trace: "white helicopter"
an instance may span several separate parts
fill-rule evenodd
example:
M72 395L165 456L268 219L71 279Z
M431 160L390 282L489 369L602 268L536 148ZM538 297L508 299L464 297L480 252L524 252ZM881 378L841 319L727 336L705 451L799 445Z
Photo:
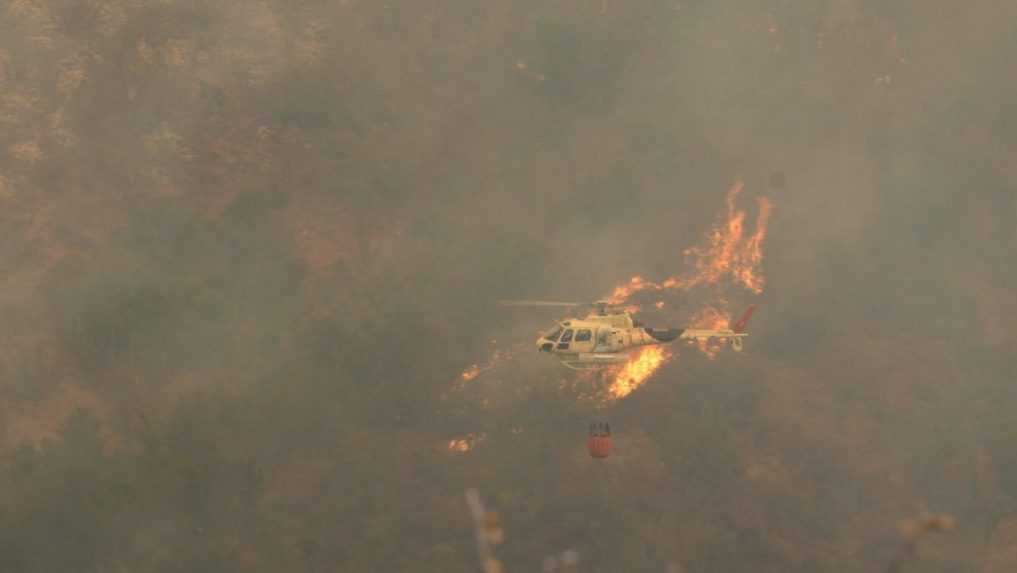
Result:
M576 370L595 370L626 362L631 351L642 346L666 344L678 340L686 340L689 344L716 339L723 343L730 341L732 349L739 352L743 350L743 338L747 336L745 328L756 306L750 305L732 328L720 329L652 329L633 319L632 315L623 308L604 301L589 303L559 302L527 300L501 300L500 304L506 306L551 307L593 307L585 318L567 318L557 323L538 338L536 345L539 351L554 354L566 367Z

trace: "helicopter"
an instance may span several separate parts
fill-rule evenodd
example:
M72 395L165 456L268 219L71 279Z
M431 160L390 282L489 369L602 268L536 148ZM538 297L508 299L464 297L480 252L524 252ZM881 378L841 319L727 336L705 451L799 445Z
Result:
M585 318L565 318L540 335L536 342L537 351L553 354L567 367L574 370L596 370L627 362L631 351L642 346L667 344L681 339L690 344L717 339L723 343L730 342L732 349L739 352L743 350L743 338L747 336L745 328L756 306L750 305L733 327L724 329L707 329L685 328L655 329L646 327L624 308L602 300L588 303L524 300L500 300L499 305L508 306L591 308Z

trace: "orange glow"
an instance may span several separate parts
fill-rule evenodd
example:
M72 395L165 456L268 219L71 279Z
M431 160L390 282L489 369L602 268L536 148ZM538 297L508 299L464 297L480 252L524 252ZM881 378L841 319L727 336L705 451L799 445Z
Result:
M737 284L756 294L762 293L764 282L761 267L763 258L762 247L773 205L767 198L759 197L756 201L758 209L751 234L746 230L747 212L736 205L744 186L741 182L737 182L727 190L725 197L726 208L700 244L683 251L687 270L657 283L637 275L615 288L606 301L630 314L639 313L641 306L629 302L630 297L642 291L688 290L698 286L717 286L724 282ZM564 387L574 387L574 381L586 381L595 376L601 380L610 380L607 389L611 399L623 398L644 384L663 364L676 356L673 347L662 345L643 346L632 352L625 363L602 370L576 373L572 378L563 381ZM714 297L715 305L707 307L693 315L690 328L710 330L728 330L731 318L722 299ZM464 370L453 385L457 389L495 367L502 360L511 357L512 352L495 350L488 361L475 364ZM712 360L729 339L689 340ZM451 451L467 451L473 447L474 441L459 439L448 443ZM652 305L659 310L665 307L665 301L659 300Z
M704 243L684 250L683 255L692 268L689 272L670 277L659 283L648 281L640 276L635 276L627 283L616 287L607 300L614 305L624 304L634 293L645 291L656 291L676 289L686 290L703 285L717 285L724 277L730 277L733 281L756 294L762 293L764 282L760 268L763 259L762 250L773 205L766 197L757 198L758 213L755 222L755 231L749 236L745 236L746 211L736 208L736 202L745 185L738 181L728 191L725 198L727 208L723 218L707 234Z
M663 364L672 357L673 353L669 348L662 346L647 346L634 353L628 362L622 366L620 371L616 375L609 389L610 394L612 398L623 398L639 387Z
M468 451L471 447L468 441L464 439L454 439L449 442L448 447L450 451L460 452L464 452Z
M721 330L730 328L730 324L731 316L727 311L710 306L696 313L692 318L692 328L701 329L706 329ZM701 340L694 341L696 345L709 359L714 359L719 351L727 341L727 339L715 339L711 341Z
M648 282L639 276L634 276L627 284L616 287L614 291L607 300L610 304L615 305L623 303L634 293L650 288L659 291L659 287L653 283Z
M740 254L741 264L734 269L735 279L757 295L762 292L764 283L762 275L758 270L762 261L762 243L766 235L769 217L772 210L772 204L767 198L757 198L759 209L756 222L756 231L745 243Z
M483 363L475 363L464 370L460 375L459 381L463 383L472 381L480 375L496 366L501 362L511 357L514 352L510 351L497 349L493 351L489 360Z
M769 219L772 209L772 203L766 198L758 198L757 203L759 211L756 220L754 234L744 238L744 223L747 212L736 208L735 203L744 186L740 182L733 185L726 195L727 212L724 222L715 226L708 234L706 244L686 249L683 253L695 269L693 273L667 280L676 287L685 289L704 284L716 284L726 276L730 276L734 282L757 294L762 292L764 283L760 268L762 261L762 243L765 239Z
M688 290L696 286L717 285L726 279L756 294L761 294L765 284L761 269L763 258L762 244L765 239L773 204L765 197L757 197L757 213L753 232L746 236L746 210L737 208L737 201L745 186L739 181L729 188L725 197L726 209L719 221L708 231L702 243L682 251L689 270L656 283L637 275L616 288L607 299L612 305L623 305L633 295L641 291ZM673 357L673 351L664 346L650 346L636 352L617 374L610 388L612 398L622 398L640 386L666 361ZM728 329L731 317L726 310L710 306L693 315L691 327L701 329ZM690 341L712 360L728 340ZM659 309L665 305L660 301L654 305ZM724 306L724 301L718 301L718 306ZM624 309L631 312L630 307Z
M448 442L448 450L453 452L462 453L468 452L481 442L487 437L483 434L479 434L469 433L461 438L453 439Z

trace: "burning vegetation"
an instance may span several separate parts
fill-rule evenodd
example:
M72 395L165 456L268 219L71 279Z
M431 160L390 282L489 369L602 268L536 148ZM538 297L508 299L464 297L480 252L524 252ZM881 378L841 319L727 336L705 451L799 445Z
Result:
M688 270L659 282L646 281L642 276L635 276L626 283L615 288L608 300L611 304L622 305L634 294L644 291L688 290L700 286L718 286L726 279L734 285L741 286L755 294L762 294L765 282L761 268L763 257L763 247L772 210L772 203L765 196L756 199L758 211L753 232L747 236L745 229L746 210L736 208L736 201L744 187L743 182L736 182L728 191L725 199L726 211L719 221L712 227L701 244L685 249L683 253Z
M620 367L619 371L613 377L613 381L609 389L609 393L612 398L623 398L642 385L657 369L674 356L673 351L664 346L648 346L636 351L628 362Z
M726 283L743 288L757 295L762 293L765 283L762 271L763 246L772 209L771 201L763 196L756 199L757 211L754 229L749 234L745 227L747 212L735 204L745 185L739 181L729 188L725 198L726 210L709 231L701 244L685 249L683 253L688 270L658 283L649 281L640 276L635 276L626 283L615 288L608 300L613 304L624 305L632 296L645 291L691 290L696 287L715 287L714 303L696 312L691 318L690 327L706 329L730 329L731 314L726 310L727 302L716 288ZM650 346L635 352L629 362L623 365L614 373L608 394L613 398L622 398L641 386L665 363L675 356L676 351L666 346ZM727 340L697 340L693 343L712 360ZM662 308L664 302L658 301L655 306Z
M749 234L745 227L746 211L735 204L745 186L739 181L730 187L725 196L726 210L706 234L701 244L685 249L683 253L688 270L659 282L649 281L638 275L614 289L607 302L629 313L637 313L641 307L628 300L635 295L644 292L689 291L697 287L712 287L714 302L698 311L691 317L689 326L698 329L730 329L731 314L726 310L727 302L720 292L722 286L731 285L745 289L754 294L761 294L765 282L762 271L763 245L772 208L771 202L765 196L756 199L758 209L753 230ZM668 346L647 346L634 351L627 363L606 369L611 381L606 394L612 399L623 398L641 386L664 364L676 356L676 351ZM473 380L499 362L511 356L510 352L495 350L486 362L471 365L460 374L459 384ZM691 340L690 342L712 360L728 340ZM652 305L659 310L665 306L665 302L659 300ZM591 379L589 375L581 377Z
M1013 391L1014 185L1017 161L1012 53L1017 3L975 0L953 10L945 0L774 2L489 2L13 0L0 7L0 261L4 283L0 291L0 571L476 571L462 489L480 487L502 519L475 514L510 572L549 570L662 571L673 560L694 571L877 571L900 541L887 533L895 519L937 506L958 516L957 535L936 538L949 520L916 522L908 531L930 531L900 554L941 571L1011 572L1017 560L1017 398ZM598 379L536 358L527 327L514 357L495 353L483 334L503 327L489 299L518 285L542 294L581 283L628 308L682 317L674 326L711 327L733 322L736 308L795 271L767 305L773 331L735 366L721 368L699 359L705 345L649 347ZM609 409L618 448L596 468L581 443L588 416L597 408ZM676 227L698 229L680 245L657 241ZM721 185L735 163L746 174L745 185ZM683 383L642 385L667 369ZM672 266L635 267L641 257Z

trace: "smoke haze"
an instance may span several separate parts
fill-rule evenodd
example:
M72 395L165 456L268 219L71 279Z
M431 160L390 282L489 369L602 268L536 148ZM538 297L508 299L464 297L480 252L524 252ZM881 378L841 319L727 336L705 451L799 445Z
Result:
M1017 4L995 0L841 0L283 1L10 0L0 4L0 533L0 571L477 571L473 524L462 492L475 487L499 517L505 540L493 550L508 571L537 570L548 556L575 549L581 571L879 571L895 559L901 521L941 512L957 519L954 532L916 542L914 559L932 571L1011 571L1017 562L1017 393L1014 383L1017 190ZM652 327L684 326L710 304L733 314L758 304L742 354L682 347L631 394L609 401L599 378L574 374L534 350L535 333L562 316L554 310L499 308L498 298L595 301L636 276L657 282L689 271L684 250L701 244L726 214L725 194L739 180L747 234L754 231L760 197L773 205L758 267L766 286L758 295L735 282L635 295ZM615 449L607 460L590 460L584 441L591 421L611 422Z

